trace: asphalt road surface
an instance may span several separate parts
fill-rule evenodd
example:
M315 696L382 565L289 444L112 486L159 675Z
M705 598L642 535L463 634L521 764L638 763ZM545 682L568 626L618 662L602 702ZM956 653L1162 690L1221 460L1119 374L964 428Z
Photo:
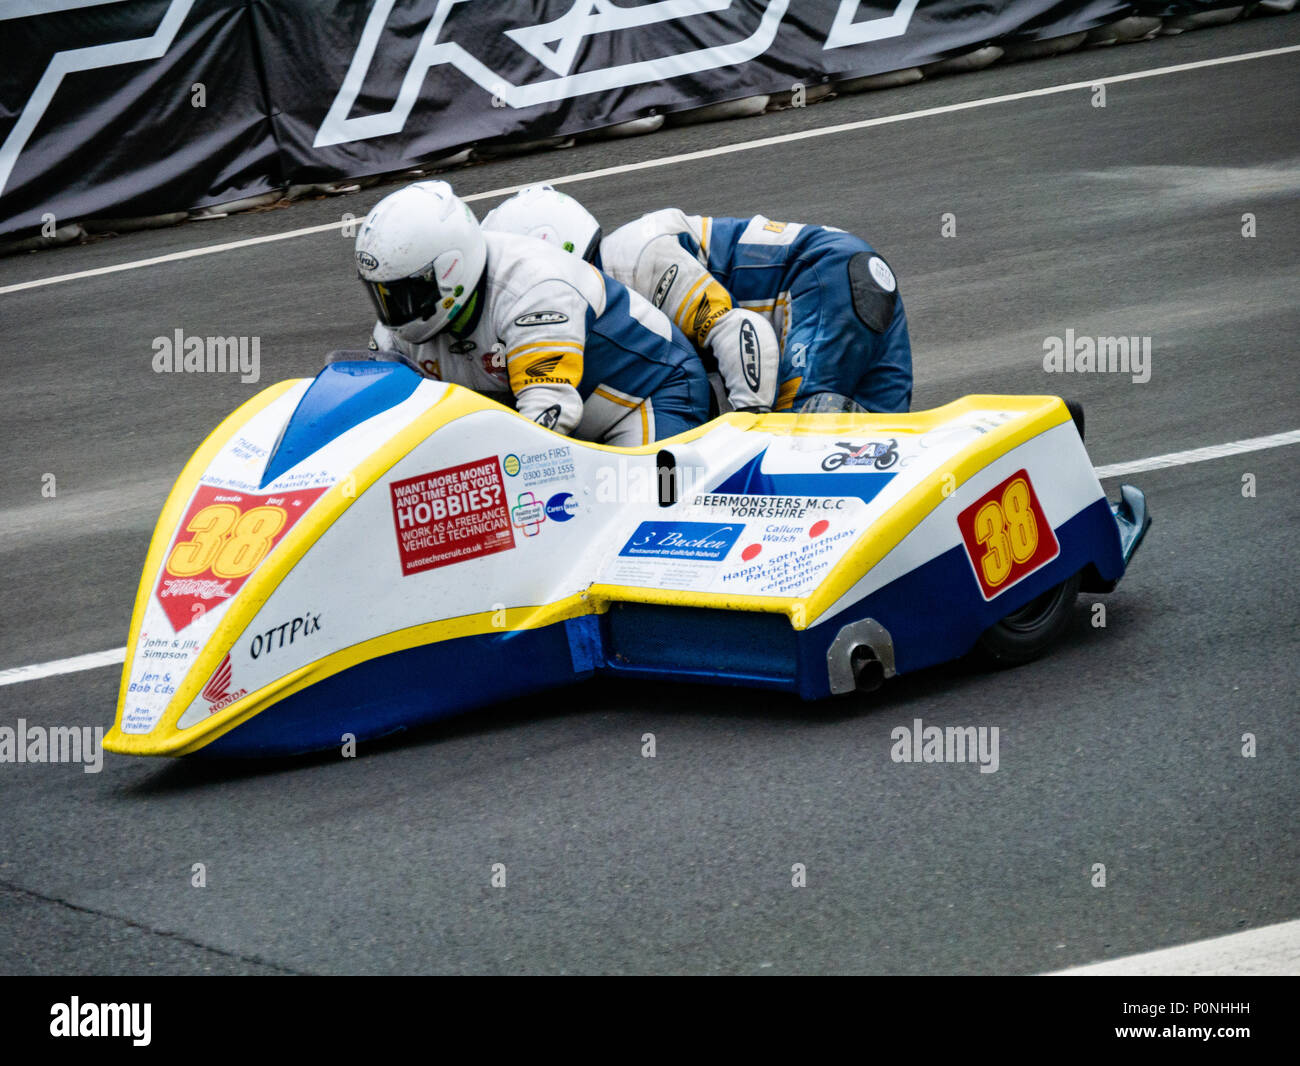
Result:
M949 667L898 680L873 696L818 707L762 692L599 682L363 746L361 757L230 765L107 756L100 774L69 765L0 764L0 971L8 973L509 972L1036 973L1300 918L1299 746L1296 446L1138 473L1156 523L1097 629L1085 596L1064 642L1041 662L995 675ZM1089 90L1034 96L588 180L569 187L610 228L656 206L831 223L867 236L898 272L912 328L919 410L974 392L1059 393L1084 401L1091 457L1099 466L1300 428L1300 108L1300 52L1109 84L1103 108ZM335 231L0 294L4 413L0 437L0 670L122 646L152 524L183 461L226 412L271 381L314 374L327 350L363 344L371 316L344 238ZM1300 19L1289 16L982 72L783 113L467 168L448 176L463 194L824 126L1300 43ZM363 215L383 192L374 191L0 261L0 286ZM120 669L108 667L0 687L0 725L110 725ZM260 336L262 379L152 373L153 337L184 333ZM1000 727L1000 769L891 762L891 730L920 718L927 724ZM1151 337L1152 376L1046 374L1043 341L1065 333ZM491 864L506 864L507 887L489 886ZM191 888L192 864L206 864L207 888ZM657 735L657 758L640 757L644 733ZM807 888L792 888L792 864L806 864Z

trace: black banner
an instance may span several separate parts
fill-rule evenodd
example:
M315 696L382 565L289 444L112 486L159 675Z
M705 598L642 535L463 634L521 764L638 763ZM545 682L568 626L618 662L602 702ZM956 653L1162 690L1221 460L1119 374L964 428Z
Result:
M1045 39L1107 23L1153 5L1110 0L791 0L374 0L8 0L0 6L0 236L24 236L79 220L153 215L218 204L296 184L347 179L405 169L477 142L567 135L649 115L920 65L1000 39ZM1160 5L1204 11L1204 0Z
M564 1040L579 1056L609 1049L627 1038L626 995L634 987L615 983L595 965L578 970L592 983L546 992L544 986L517 987L507 1025L492 1021L481 1005L487 988L460 975L415 981L371 980L351 975L309 982L271 976L254 989L234 979L209 978L200 986L161 976L30 977L16 982L0 1006L6 1044L19 1062L67 1056L177 1059L200 1048L215 1056L368 1058L399 1041L432 1049L482 1044L507 1055L535 1052L538 1043L565 1025ZM871 984L841 991L869 993L870 1002L853 1013L823 1012L812 1032L807 1019L828 986L802 988L778 977L748 984L744 992L753 1017L719 1026L716 1007L701 987L656 983L655 1010L676 1031L686 1032L703 1057L733 1057L753 1049L796 1057L808 1049L876 1038L880 1046L914 1046L929 1056L1041 1055L1064 1045L1077 1054L1172 1054L1182 1059L1199 1048L1221 1061L1283 1057L1294 1042L1294 982L1225 976L1001 979L996 981L940 977L910 981L878 974L865 958L858 976L876 974ZM585 1016L576 1027L557 1015L559 997L573 987L582 992ZM549 972L521 960L508 960L492 968L505 976ZM439 974L439 959L429 958L429 973Z

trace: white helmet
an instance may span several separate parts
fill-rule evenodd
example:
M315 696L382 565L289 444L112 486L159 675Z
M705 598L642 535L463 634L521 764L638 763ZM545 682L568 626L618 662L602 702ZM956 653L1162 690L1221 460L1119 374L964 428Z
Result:
M484 229L533 237L547 241L566 251L579 253L586 262L593 262L599 250L602 230L598 222L578 201L548 185L536 185L524 189L489 212L482 224Z
M384 198L370 211L356 239L355 249L358 272L376 307L379 319L402 339L412 344L427 341L453 321L473 298L486 265L486 245L476 217L444 181L423 181L408 186Z

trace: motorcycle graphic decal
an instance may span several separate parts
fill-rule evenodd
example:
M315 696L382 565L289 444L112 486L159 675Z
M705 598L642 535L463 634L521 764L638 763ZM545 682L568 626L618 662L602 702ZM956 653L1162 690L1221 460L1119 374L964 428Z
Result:
M887 470L898 462L897 439L891 439L886 443L871 441L861 444L841 441L836 443L836 447L842 450L833 452L824 458L821 465L824 471L832 471L845 467L873 467L877 470Z

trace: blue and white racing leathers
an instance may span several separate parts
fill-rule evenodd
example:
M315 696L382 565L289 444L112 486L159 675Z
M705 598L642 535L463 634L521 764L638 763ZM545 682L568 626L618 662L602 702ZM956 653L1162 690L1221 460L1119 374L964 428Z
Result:
M733 406L788 410L815 409L841 396L871 412L903 412L910 407L912 384L911 351L904 308L893 271L866 241L836 228L773 221L761 216L745 219L688 215L674 208L645 215L610 234L601 245L601 268L660 306L695 345L715 356ZM742 310L759 314L771 331L749 329L752 319L738 322L729 333L726 326ZM774 341L780 356L769 353Z
M566 435L625 447L647 444L701 425L709 415L709 389L704 366L686 338L648 301L582 260L533 238L486 231L487 261L479 301L458 333L448 329L420 344L407 343L377 322L371 347L401 352L431 377L465 386L514 405L521 414Z

